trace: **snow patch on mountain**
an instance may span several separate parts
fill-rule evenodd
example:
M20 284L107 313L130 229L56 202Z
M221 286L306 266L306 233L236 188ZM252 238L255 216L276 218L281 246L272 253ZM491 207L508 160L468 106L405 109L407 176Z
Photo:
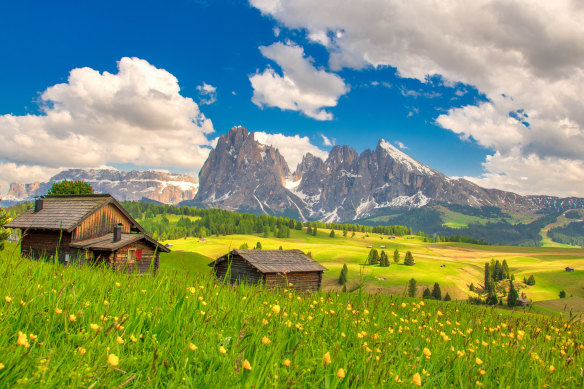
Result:
M435 174L435 171L423 164L417 161L408 155L404 153L388 142L383 139L382 138L379 142L380 147L386 151L392 158L405 166L408 170L412 171L416 171L422 174L428 175L430 176Z

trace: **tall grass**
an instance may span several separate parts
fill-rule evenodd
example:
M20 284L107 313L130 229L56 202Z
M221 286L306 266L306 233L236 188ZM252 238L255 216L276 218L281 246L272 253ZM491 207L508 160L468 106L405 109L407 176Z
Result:
M291 290L263 290L255 286L222 284L207 276L195 276L173 271L161 271L157 277L124 275L103 269L72 265L66 266L29 261L8 250L0 254L0 387L271 387L364 387L382 386L469 387L473 386L525 388L542 387L583 387L582 373L584 336L581 323L561 321L550 317L502 311L453 302L445 303L380 295L323 293L297 294Z

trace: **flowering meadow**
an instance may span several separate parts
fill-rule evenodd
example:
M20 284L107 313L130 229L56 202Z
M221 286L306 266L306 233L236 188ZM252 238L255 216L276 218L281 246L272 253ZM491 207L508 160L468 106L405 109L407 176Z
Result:
M469 305L465 302L443 302L359 293L335 293L298 294L291 289L265 290L255 286L222 284L210 276L194 276L178 272L161 272L157 277L124 275L107 270L78 266L62 266L30 261L4 251L0 257L0 387L198 387L419 387L466 387L555 388L584 386L584 328L580 322Z

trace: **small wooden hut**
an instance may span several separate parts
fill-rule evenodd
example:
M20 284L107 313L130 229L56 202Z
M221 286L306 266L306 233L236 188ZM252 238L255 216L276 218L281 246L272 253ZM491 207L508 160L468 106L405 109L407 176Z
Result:
M53 195L35 200L35 207L8 223L5 227L22 230L21 247L22 255L32 258L53 258L64 264L74 261L83 261L91 263L105 263L115 269L141 273L151 270L158 270L160 252L171 252L168 248L160 244L146 234L144 230L110 194L95 194L91 195Z
M322 282L322 273L327 269L299 250L236 250L226 254L209 264L217 277L223 279L227 277L232 283L242 280L251 283L262 283L269 287L279 287L313 291L319 290Z

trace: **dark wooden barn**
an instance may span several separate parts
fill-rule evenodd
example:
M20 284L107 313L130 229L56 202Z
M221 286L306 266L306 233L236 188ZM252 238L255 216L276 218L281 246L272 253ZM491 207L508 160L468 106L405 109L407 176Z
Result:
M299 250L233 250L209 264L218 278L223 279L227 277L232 283L242 280L251 283L261 283L269 287L293 288L297 290L306 290L315 291L320 289L323 271L328 270Z
M144 229L133 219L113 197L107 194L96 194L92 195L53 195L35 200L35 207L8 223L5 227L20 229L22 233L21 244L21 253L25 256L37 259L56 259L64 265L72 261L82 261L95 264L105 263L115 269L132 272L143 273L151 269L155 272L159 268L159 252L170 252L168 248L160 244L146 234Z

